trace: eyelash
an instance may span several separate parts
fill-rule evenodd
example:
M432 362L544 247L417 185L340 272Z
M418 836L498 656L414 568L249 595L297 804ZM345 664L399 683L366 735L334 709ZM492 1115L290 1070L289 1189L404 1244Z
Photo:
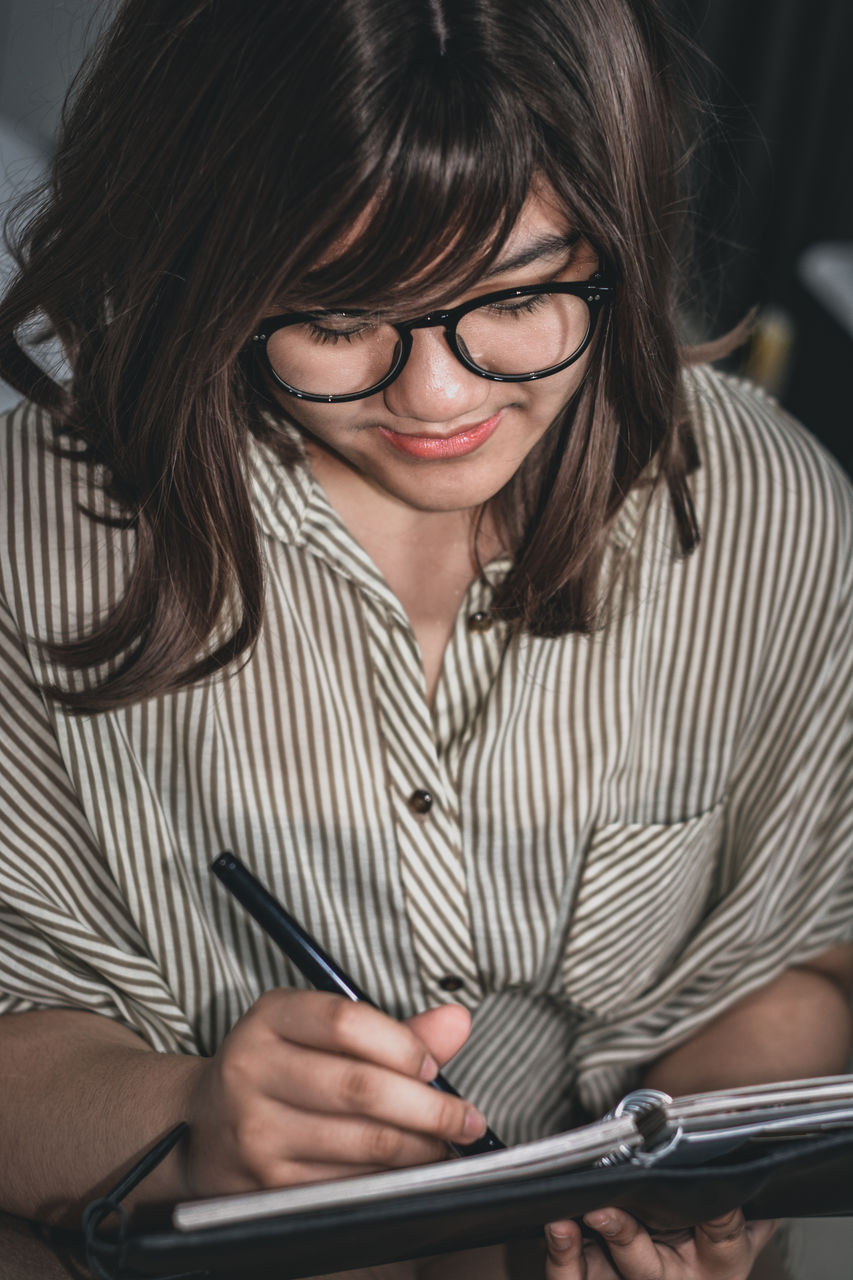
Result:
M367 326L348 331L344 330L332 330L324 328L310 321L307 326L310 338L318 344L334 344L342 340L349 343L366 331Z
M538 309L549 299L550 295L546 293L531 295L523 299L512 300L502 303L491 304L490 309L502 315L520 315L532 312Z

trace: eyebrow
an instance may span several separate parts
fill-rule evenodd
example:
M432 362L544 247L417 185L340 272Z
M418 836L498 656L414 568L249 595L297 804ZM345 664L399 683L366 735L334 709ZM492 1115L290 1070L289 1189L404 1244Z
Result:
M517 253L500 261L484 274L483 278L487 279L534 264L542 259L554 259L562 256L577 243L581 236L577 231L564 236L550 234L542 236L532 241Z
M501 260L484 273L481 280L489 280L500 275L532 265L543 260L554 260L565 258L582 238L581 231L573 231L562 235L554 233L544 234L534 239L517 252ZM282 304L277 309L283 313L288 309ZM370 314L380 314L379 310Z

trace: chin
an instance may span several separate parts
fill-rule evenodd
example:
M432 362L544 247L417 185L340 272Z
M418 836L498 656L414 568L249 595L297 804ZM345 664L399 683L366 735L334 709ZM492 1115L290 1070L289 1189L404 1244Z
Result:
M394 498L412 508L425 512L449 512L479 509L499 492L511 475L496 480L473 483L469 480L454 483L450 478L425 476L417 482L408 485L390 484L382 485Z

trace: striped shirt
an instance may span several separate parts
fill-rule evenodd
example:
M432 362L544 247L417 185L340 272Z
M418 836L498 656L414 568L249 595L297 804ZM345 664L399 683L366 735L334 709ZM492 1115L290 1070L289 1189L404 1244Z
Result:
M448 1074L510 1142L568 1126L579 1106L597 1114L630 1084L636 1070L782 970L853 936L853 875L850 853L851 507L847 481L813 441L761 393L706 369L686 374L702 458L691 484L703 538L695 554L679 558L667 495L638 486L622 506L608 544L608 623L591 637L515 638L488 614L492 592L509 562L494 561L469 589L449 641L433 707L428 707L418 645L403 607L315 484L307 464L286 470L266 447L251 445L248 474L266 561L266 611L260 642L240 672L100 716L70 717L34 693L31 680L69 680L43 657L33 638L71 635L120 596L133 558L133 532L97 525L81 509L104 502L88 467L51 454L49 424L41 412L23 405L6 418L0 448L4 502L0 581L0 1011L73 1006L122 1020L159 1050L209 1054L265 988L305 983L207 872L221 850L234 849L371 995L397 1017L452 999L473 1010L473 1034Z

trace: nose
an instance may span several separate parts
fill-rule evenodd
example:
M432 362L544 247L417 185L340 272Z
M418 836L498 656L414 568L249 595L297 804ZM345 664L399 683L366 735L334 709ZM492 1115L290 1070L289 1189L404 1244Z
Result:
M401 373L383 392L386 406L395 416L427 423L446 423L474 413L487 402L491 389L490 383L464 367L454 355L441 329L436 327L412 330L413 345L408 359Z

